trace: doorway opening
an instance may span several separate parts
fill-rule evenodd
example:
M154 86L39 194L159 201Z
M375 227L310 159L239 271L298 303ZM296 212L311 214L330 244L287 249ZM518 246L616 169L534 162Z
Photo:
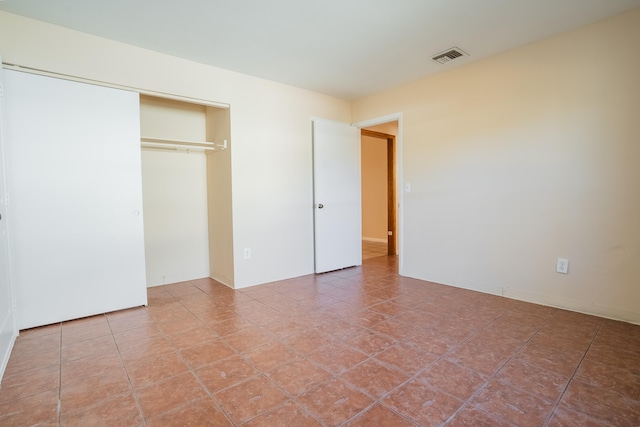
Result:
M362 170L362 237L363 259L373 258L379 256L398 256L397 226L396 167L396 137L398 133L398 120L361 128Z

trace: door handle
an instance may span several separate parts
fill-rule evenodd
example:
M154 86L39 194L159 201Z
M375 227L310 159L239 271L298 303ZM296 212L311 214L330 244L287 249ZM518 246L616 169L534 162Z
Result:
M316 206L320 209L321 209L325 206L323 204L319 204Z

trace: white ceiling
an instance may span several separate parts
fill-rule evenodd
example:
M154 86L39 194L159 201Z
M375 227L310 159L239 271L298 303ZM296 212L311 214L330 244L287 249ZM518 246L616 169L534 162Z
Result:
M587 24L640 6L640 0L101 0L0 0L0 9L13 13L191 60L352 100L512 48ZM431 56L453 46L458 47L471 55L444 66L432 61Z

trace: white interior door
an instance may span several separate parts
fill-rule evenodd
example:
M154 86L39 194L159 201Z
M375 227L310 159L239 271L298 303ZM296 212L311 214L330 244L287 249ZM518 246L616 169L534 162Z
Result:
M361 216L361 195L360 130L348 124L323 120L313 119L314 207L315 273L321 273L362 264L361 235L362 231Z
M1 380L13 346L17 333L12 306L13 296L10 280L9 271L8 244L7 231L7 216L5 198L5 176L3 127L4 123L3 116L3 99L1 94L3 86L3 73L1 65L0 67L0 380Z
M18 330L147 304L145 269L142 202L139 94L131 92L13 71L5 70L4 98L6 110L5 136L7 148L7 179L9 192L11 269L17 305L15 316Z

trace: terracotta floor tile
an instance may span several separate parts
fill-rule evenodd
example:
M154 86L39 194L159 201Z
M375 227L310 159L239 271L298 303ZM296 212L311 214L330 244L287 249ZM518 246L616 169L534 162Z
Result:
M561 404L575 411L580 412L598 420L605 421L617 426L623 426L640 425L640 402L629 399L614 392L587 384L573 379L561 401Z
M431 365L428 369L419 374L416 378L421 381L433 387L448 393L461 400L465 401L471 397L485 382L485 378L477 372L446 360L440 360Z
M617 367L628 370L636 375L640 375L640 351L626 351L600 343L594 343L589 349L585 356L585 360L591 361Z
M137 345L132 345L124 347L119 346L119 352L124 362L128 364L135 363L138 361L163 354L172 353L174 348L168 340L162 336L157 336L156 338L146 341L142 341Z
M180 350L192 346L201 342L219 338L219 336L209 328L204 325L202 325L189 329L173 332L170 334L165 334L166 337L175 349Z
M162 380L187 372L189 368L178 356L175 352L169 352L161 355L157 357L153 357L139 360L135 363L127 364L126 369L130 379L135 389L140 389Z
M204 398L208 395L193 375L192 373L188 372L151 385L143 389L137 390L138 401L145 417L152 418L177 408L189 402Z
M632 370L595 362L591 360L584 360L575 375L575 379L596 387L601 387L636 401L640 401L640 374L636 374Z
M368 355L374 355L383 351L391 347L395 343L393 338L378 334L369 330L365 331L356 335L345 341L350 345Z
M14 350L17 352L26 353L46 351L46 350L59 348L61 345L61 338L59 333L55 333L42 335L29 335L23 336L22 332L16 339L14 346Z
M0 404L0 425L5 426L25 426L48 425L57 425L58 390L53 389L18 400Z
M203 343L194 345L180 351L181 356L183 357L191 368L196 369L202 366L213 363L233 355L236 354L234 350L221 340L212 340Z
M343 319L335 319L320 324L314 329L323 335L332 337L334 339L340 341L344 341L357 334L365 331L365 329L360 326Z
M81 381L94 376L99 376L118 375L124 368L121 360L118 355L110 354L79 359L68 362L62 364L61 369L61 385L64 386L72 383Z
M153 324L154 322L153 318L149 315L147 309L143 307L129 309L107 314L107 319L112 333L116 333Z
M297 353L287 346L279 342L274 342L258 347L256 347L244 353L244 355L255 367L264 372L271 370L279 366L289 362L299 357Z
M235 319L236 318L242 318L233 309L229 308L222 309L211 307L208 309L203 311L197 312L196 316L204 323L212 323Z
M64 322L62 325L62 346L73 344L83 340L89 339L112 334L111 330L105 316L103 315L87 319L82 319L78 321Z
M151 419L147 422L149 427L182 427L186 426L203 427L223 427L227 426L231 427L232 423L227 418L219 409L214 401L208 397L199 400L160 416Z
M325 346L314 352L310 353L307 357L317 363L321 365L328 371L336 375L341 373L361 362L367 359L367 355L358 350L345 345L336 343Z
M219 391L239 383L259 374L259 372L239 355L234 355L212 364L206 365L200 368L196 371L196 375L204 385L211 393L215 393Z
M196 328L201 326L206 323L191 313L189 311L188 313L184 313L180 319L165 320L163 318L156 320L158 326L164 334L171 335L179 332Z
M438 332L437 328L423 330L419 333L408 339L403 340L402 342L416 348L422 352L439 356L444 354L454 348L457 344L456 342L442 335Z
M66 345L61 348L61 361L64 363L86 357L94 357L107 354L118 355L118 350L115 341L112 335L107 335L99 337L80 341L74 344Z
M86 409L97 404L103 400L116 395L128 394L132 391L125 371L121 370L107 375L103 375L93 376L83 380L70 384L62 385L60 392L60 409L61 413L68 413L75 412Z
M281 426L285 427L290 426L321 427L321 424L299 405L294 402L289 400L283 404L266 412L243 425L243 427L268 427Z
M567 376L573 374L584 353L580 351L567 352L542 345L527 345L517 354L516 359L530 366L536 366Z
M274 369L266 374L270 379L288 393L295 396L300 394L330 379L331 374L305 359L298 359Z
M575 335L557 335L553 332L547 332L543 330L535 335L530 341L529 344L547 347L569 352L585 352L588 348L592 340L592 337L581 338Z
M519 348L520 344L514 341L505 343L488 343L469 341L453 351L447 358L452 361L465 366L486 376L492 375L505 363L512 357Z
M542 426L553 410L554 405L553 403L527 393L518 388L495 381L492 381L477 395L473 399L470 403L477 408L489 413L493 414L507 421L519 426L536 425Z
M324 383L306 392L298 397L299 402L315 414L327 424L333 426L340 425L364 410L375 401L364 394L350 387L342 381L334 379L327 383Z
M144 425L144 421L139 409L132 394L119 395L103 400L94 406L80 411L69 413L61 413L60 418L60 427L109 426L130 426L135 427Z
M513 427L514 425L506 421L471 406L466 406L455 414L454 418L446 424L449 427Z
M377 400L387 394L407 380L410 376L400 371L391 369L385 366L373 359L369 359L363 363L358 365L339 376Z
M0 404L40 393L41 392L53 389L57 390L59 386L60 373L60 369L58 365L55 365L29 371L28 375L17 374L11 375L5 375L2 379L2 383L0 389Z
M60 337L61 329L61 323L56 323L54 324L26 329L20 331L20 337L24 338L29 337L36 337L34 336L42 337L53 334L58 334L58 337Z
M425 368L436 360L437 360L438 356L418 351L416 348L402 343L399 343L376 355L375 358L408 374L412 375Z
M322 334L315 330L306 330L302 332L288 337L283 341L301 354L308 354L318 350L327 345L334 345L334 341L326 335Z
M254 348L273 342L273 338L266 334L266 331L254 328L249 329L244 329L236 333L224 336L223 338L227 344L239 352L245 352Z
M419 333L421 329L421 325L417 324L407 324L394 318L392 318L380 322L370 327L370 330L389 337L396 341L401 341L409 338Z
M252 323L245 319L238 316L239 317L217 322L207 322L207 326L213 331L222 337L230 335L245 329L256 327Z
M384 403L404 415L415 421L422 426L437 426L441 425L462 406L462 402L453 397L438 391L420 381L413 380L408 383L385 398Z
M390 316L368 309L355 311L357 312L349 316L348 319L352 322L362 327L370 327L390 317Z
M21 372L25 373L31 370L60 364L60 348L56 347L28 353L22 353L14 348L5 370L5 375L17 374Z
M223 409L232 419L235 423L242 423L253 418L286 401L287 396L263 376L258 376L215 394L215 398L219 401Z
M528 365L518 360L512 360L499 371L495 378L501 382L515 386L549 401L555 402L560 396L569 382L569 376L560 374L537 367Z
M305 326L289 318L276 321L269 324L267 329L271 334L279 339L282 339L302 332L305 330Z
M129 347L135 347L145 343L151 342L163 336L159 327L155 324L148 325L145 325L127 330L114 333L113 337L119 349L125 349Z
M351 427L413 427L414 423L404 418L383 405L377 404L362 414L356 417L353 421L349 422L346 426Z
M615 427L614 425L602 420L598 420L590 417L584 414L570 409L560 405L556 409L547 427L573 427L577 426L584 427Z

